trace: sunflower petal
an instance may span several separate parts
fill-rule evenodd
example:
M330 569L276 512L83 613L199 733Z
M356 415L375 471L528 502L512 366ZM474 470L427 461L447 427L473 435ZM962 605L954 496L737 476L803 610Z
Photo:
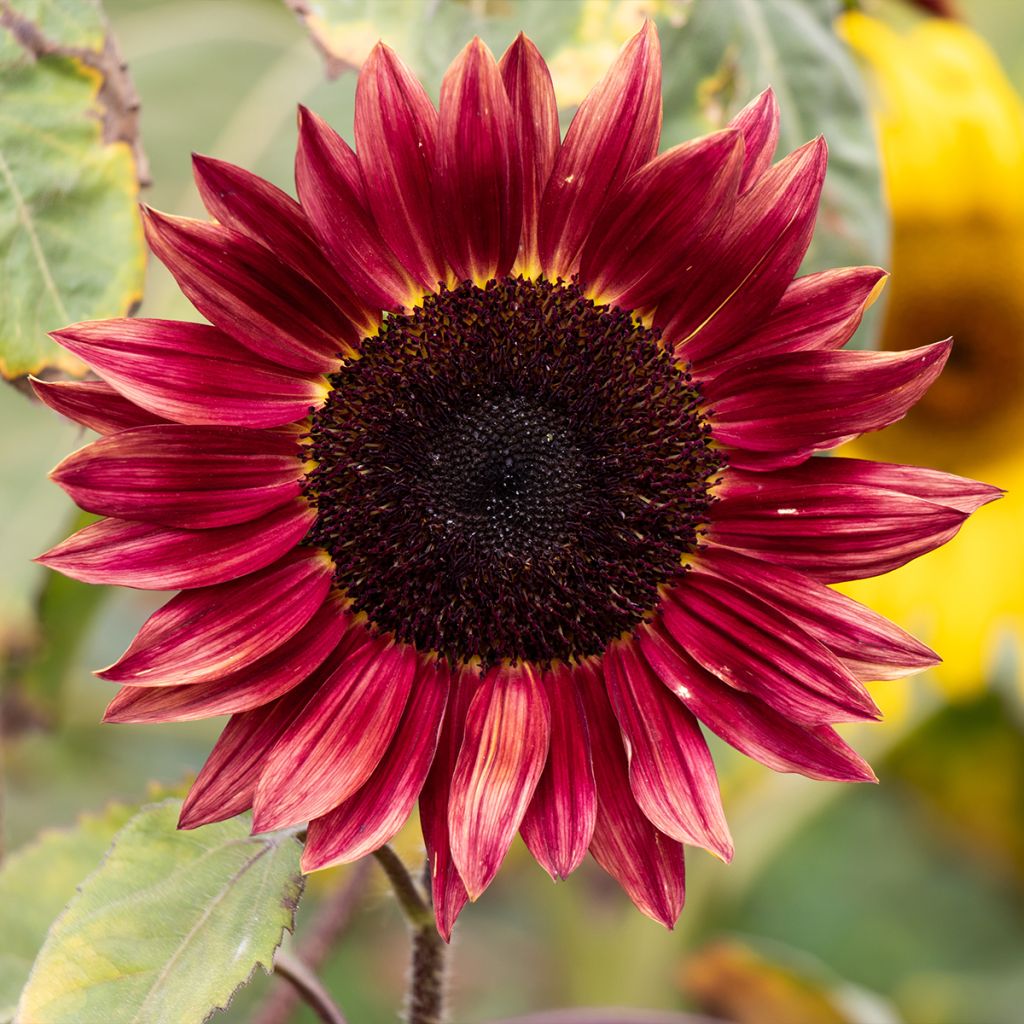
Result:
M341 354L354 355L360 338L352 322L309 280L245 234L220 225L163 214L145 207L143 221L149 246L175 278L179 286L200 313L247 348L273 362L297 371L318 373L338 368Z
M597 815L590 851L599 864L615 878L642 912L671 929L682 910L685 896L684 846L659 831L642 812L630 788L627 760L620 733L600 677L590 668L577 673L591 739L597 792Z
M334 809L311 821L302 858L303 871L312 871L334 864L351 862L371 852L390 840L401 828L415 805L436 750L450 686L450 674L435 663L419 667L414 683L414 697L408 702L390 747L373 774L360 789Z
M554 880L563 880L582 863L592 837L596 815L596 794L590 746L585 717L572 670L563 666L553 670L545 679L551 712L551 739L549 756L521 826L521 835L534 857Z
M550 714L547 697L534 670L527 663L515 667L494 669L483 678L467 711L462 743L452 777L448 811L452 856L471 899L476 899L492 881L521 823L549 754Z
M379 323L379 312L360 301L326 258L300 205L288 195L269 182L246 170L221 160L193 154L193 170L198 190L208 213L219 222L254 239L317 285L355 326L361 334L371 333Z
M356 92L355 135L359 162L366 190L366 198L382 236L403 267L427 289L434 289L446 276L441 255L432 183L438 132L438 113L419 81L390 48L379 42L361 67Z
M779 107L773 90L769 87L752 100L731 119L728 128L741 132L744 142L744 159L740 191L745 192L769 169L778 142L780 122Z
M759 698L780 713L804 725L877 718L880 714L863 685L850 674L827 648L805 632L786 615L727 580L691 569L679 585L666 595L659 609L659 617L675 640L708 671L730 685Z
M708 404L714 439L729 451L729 464L744 469L771 470L801 462L816 452L830 449L867 432L881 429L901 419L933 383L947 361L952 342L948 341L902 352L832 351L795 352L758 358L705 381L701 389Z
M327 255L358 298L370 308L392 310L409 304L415 297L411 279L381 236L368 205L356 153L320 118L305 108L299 107L299 143L296 160L296 187L303 210Z
M248 711L274 701L307 679L339 645L351 621L335 600L327 600L314 614L307 624L276 650L228 675L206 683L175 686L122 686L105 710L103 721L122 723L146 723L193 720Z
M289 826L324 815L357 792L378 766L393 736L409 696L416 665L416 654L413 649L367 635L366 645L332 659L316 697L299 712L288 731L268 753L254 799L254 831L266 831Z
M314 407L319 407L327 395L327 384L323 377L285 370L264 360L214 327L196 323L132 318L79 323L52 333L51 337L85 361L130 401L156 415L185 424L263 428L280 426L303 418Z
M654 672L697 718L720 737L744 754L779 772L795 772L815 779L837 781L876 781L869 766L843 742L831 727L822 725L806 727L773 710L761 701L726 684L705 670L675 643L663 626L644 626L639 630L638 639L643 655Z
M42 564L82 582L159 590L203 587L225 582L266 567L300 543L316 516L304 500L298 499L258 519L241 524L200 531L176 529L109 518L90 525L35 559Z
M139 426L155 425L167 421L134 404L104 381L45 381L30 377L33 390L43 403L69 419L100 434L109 434Z
M207 682L227 675L274 651L296 634L323 603L331 584L332 567L322 553L310 548L297 549L268 568L231 582L180 593L147 619L123 656L111 666L97 673L104 679L136 685L157 686Z
M443 211L441 225L448 260L458 278L481 282L508 274L518 253L522 223L522 169L512 108L494 57L478 37L468 44L448 69L441 84L438 160L438 183Z
M626 45L614 64L581 104L567 132L541 202L539 242L541 265L548 278L569 277L576 270L581 249L607 197L637 169L655 156L659 146L662 116L660 47L654 24L650 19Z
M629 645L612 645L602 663L609 699L621 729L629 767L629 779L633 794L644 813L659 830L677 841L703 847L728 862L733 856L733 845L722 806L714 763L697 721L652 675L648 666Z
M540 272L538 232L541 201L555 163L560 144L558 110L550 72L536 46L521 32L500 60L499 67L506 92L510 101L522 168L523 208L522 232L517 267L531 277Z
M139 427L103 437L67 456L50 474L81 508L102 515L181 528L197 529L225 526L252 520L300 495L302 471L297 435L239 429L217 429L169 424Z

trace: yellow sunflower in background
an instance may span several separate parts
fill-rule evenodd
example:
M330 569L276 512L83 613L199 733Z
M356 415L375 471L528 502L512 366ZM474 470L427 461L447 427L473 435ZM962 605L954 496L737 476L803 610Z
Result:
M987 45L964 24L942 19L926 19L904 35L865 14L849 13L840 20L840 31L867 67L893 221L892 271L882 341L884 349L909 349L924 340L953 335L955 343L945 372L904 422L862 439L843 454L929 465L995 483L1009 491L1006 499L988 510L960 543L937 550L892 574L851 585L844 590L911 629L943 654L944 664L934 671L949 696L969 696L1007 665L1022 685L1020 642L1024 618L1024 105Z

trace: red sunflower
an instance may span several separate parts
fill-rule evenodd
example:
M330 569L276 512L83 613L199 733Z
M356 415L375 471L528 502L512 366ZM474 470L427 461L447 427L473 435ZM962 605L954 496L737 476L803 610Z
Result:
M53 475L82 508L106 516L41 557L44 563L82 581L181 591L147 621L123 657L99 674L122 685L105 719L139 723L232 715L181 812L184 829L253 809L256 831L309 822L305 870L359 858L391 839L418 801L440 931L447 937L460 908L490 883L517 831L550 875L564 879L590 851L644 912L670 926L684 902L684 843L732 855L712 761L699 722L766 766L826 780L872 780L871 768L834 733L832 723L878 717L863 681L899 676L937 662L927 647L826 584L883 573L945 542L997 489L936 471L813 455L901 418L942 369L948 341L906 352L842 351L885 275L873 267L795 276L811 237L827 157L821 138L772 164L779 115L766 91L721 131L658 154L661 116L659 40L648 22L584 102L561 140L551 79L537 48L521 35L498 62L474 39L445 74L438 108L391 50L379 45L360 72L353 150L314 113L300 111L295 201L264 180L215 159L196 157L197 182L213 223L145 212L148 242L208 324L132 319L75 324L54 336L98 372L103 381L35 384L45 403L104 435L60 463Z

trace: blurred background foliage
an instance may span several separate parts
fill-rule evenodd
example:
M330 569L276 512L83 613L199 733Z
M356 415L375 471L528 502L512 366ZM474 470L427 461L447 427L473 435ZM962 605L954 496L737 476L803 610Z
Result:
M844 20L841 34L857 54L860 70L830 25L839 4L809 0L106 0L106 13L141 100L143 142L152 180L142 198L161 210L202 215L191 181L190 151L231 159L288 188L295 140L294 105L305 103L350 134L355 66L382 31L436 90L444 66L474 31L499 52L522 27L536 39L553 68L566 117L645 14L659 20L665 56L665 146L717 125L768 83L780 92L786 150L823 131L831 144L830 180L810 267L878 261L895 273L860 342L902 347L957 335L951 378L903 426L860 443L856 453L935 465L1006 486L1024 486L1024 162L1024 7L1010 0L960 0L965 26L937 21L896 0L856 4L885 23ZM877 768L881 786L852 788L775 775L715 746L738 855L729 868L697 850L688 857L688 905L674 933L641 916L593 865L555 887L518 845L484 899L464 912L454 937L453 1020L460 1024L552 1006L609 1005L699 1009L742 1024L1014 1024L1024 1003L1024 732L1020 658L1024 518L1019 492L981 514L948 549L854 591L948 655L941 672L875 687L888 721L848 732ZM31 883L44 895L32 914L0 917L0 1021L5 1019L47 925L103 852L130 806L151 798L153 782L174 788L199 768L221 725L98 726L111 689L89 670L114 660L160 599L152 594L87 587L37 569L29 559L71 530L78 514L44 474L87 437L32 400L18 381L0 388L0 675L2 679L3 847L14 852L0 878L0 905L11 909ZM353 1022L391 1022L405 982L405 930L378 874L355 866L313 876L298 916L298 945L344 886L359 892L360 909L323 966L323 979ZM2 296L0 330L23 339L78 316L118 314L138 299L132 251L103 246L103 228L74 215L62 257L80 275L98 272L110 287L93 312L70 299L89 284L57 275L62 303L35 302L28 318ZM76 21L52 22L53 11L91 10L86 0L54 5L41 0L0 6L44 17L51 40L71 32L76 50L41 56L52 100L65 116L95 108L106 44ZM133 205L138 184L125 175L125 137L95 119L84 122L77 161L89 171L70 185L37 180L39 202L54 188L91 187L89 174L110 175L118 218ZM0 153L11 164L11 124L39 123L10 84L30 65L4 34ZM162 266L150 260L141 313L186 319L196 317ZM218 1020L255 1020L279 981L259 973ZM0 246L8 275L25 265L24 241L0 213ZM10 372L71 370L31 349ZM421 854L414 823L397 844L410 861ZM880 180L872 122L880 137L885 166Z

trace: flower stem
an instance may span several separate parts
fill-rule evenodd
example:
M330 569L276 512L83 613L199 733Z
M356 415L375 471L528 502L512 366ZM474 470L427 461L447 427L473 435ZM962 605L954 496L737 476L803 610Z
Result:
M406 1008L406 1024L444 1024L444 982L446 945L438 933L430 903L429 862L426 866L423 890L413 880L406 866L390 847L385 846L375 851L375 856L388 877L412 933L412 954Z
M340 1008L334 1002L313 971L298 958L282 950L278 950L274 962L274 971L289 981L300 994L302 998L325 1024L348 1024Z

